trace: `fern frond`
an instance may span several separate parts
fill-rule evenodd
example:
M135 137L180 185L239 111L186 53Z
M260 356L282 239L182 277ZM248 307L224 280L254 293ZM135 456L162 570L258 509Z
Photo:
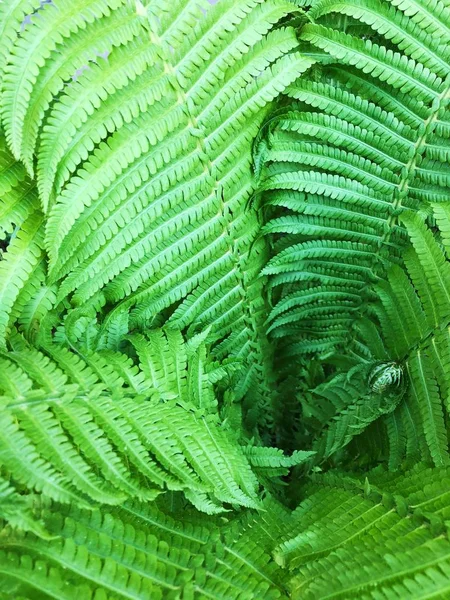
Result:
M430 34L434 34L436 39L445 41L450 34L449 19L449 10L445 3L434 0L429 3L425 3L421 0L408 0L404 2L399 0L392 0L392 4L404 13L408 15L421 29Z
M143 372L127 365L123 356L107 352L94 354L82 360L65 349L49 348L48 352L56 357L60 367L37 351L20 351L5 355L6 373L14 377L14 368L24 371L20 377L24 388L16 391L14 380L6 379L4 386L3 406L4 432L3 443L3 466L16 480L59 501L67 501L78 493L98 502L114 504L123 502L127 497L153 498L163 489L185 489L192 501L200 506L214 487L212 499L219 511L220 501L257 506L257 481L240 449L220 430L211 386L196 358L191 356L189 366L180 334L168 334L167 340L155 332L147 343L142 337L137 346L142 362L147 355L147 362ZM144 387L143 377L151 377ZM178 362L172 359L178 353ZM19 447L24 453L21 460ZM203 411L209 407L209 415ZM83 454L77 452L82 446Z
M448 452L448 442L439 390L432 368L429 358L418 351L408 360L408 369L410 370L411 392L411 399L415 401L421 414L424 432L431 456L434 462L438 467L448 463L449 459Z
M283 597L269 554L248 539L234 539L229 526L220 531L216 520L204 518L200 520L196 514L184 509L183 513L171 512L167 507L128 502L122 507L103 513L96 509L90 511L71 506L54 505L42 511L42 520L55 539L49 543L31 534L10 536L8 544L2 548L1 568L2 577L17 594L49 593L60 598L70 598L82 593L90 597L108 597L112 594L124 598L175 598L189 593L192 598L218 598L237 599L249 594L273 600Z
M16 159L21 159L22 134L21 129L26 113L27 107L39 70L55 49L56 45L75 32L84 28L86 24L109 13L110 9L118 8L124 2L120 0L104 2L81 1L73 3L63 1L57 8L50 4L45 10L31 19L32 25L24 29L21 36L16 38L5 68L2 83L2 120L7 140ZM23 3L29 7L29 2Z
M446 260L442 251L434 239L432 232L421 222L420 217L410 218L404 215L403 220L406 226L427 282L430 294L436 307L436 311L439 322L448 320L450 313L450 266Z
M384 4L376 0L351 0L345 3L333 0L326 0L319 2L315 2L310 16L315 19L333 13L343 14L369 25L372 29L397 45L400 50L418 62L426 65L431 70L442 77L446 78L448 71L448 55L443 39L438 36L431 36L421 28L426 15L422 14L422 20L419 24L411 18L411 13L404 15L392 5Z
M38 269L43 253L43 218L41 213L37 211L30 216L25 222L20 225L13 240L9 243L7 251L0 263L0 278L1 282L0 295L0 346L5 350L8 330L8 323L12 309L18 300L21 290L29 280L34 289L40 286L42 281ZM31 283L31 279L34 275L35 281Z
M277 347L277 367L282 381L289 378L293 368L311 373L296 383L304 407L318 418L301 427L300 439L308 439L320 457L344 463L356 451L360 461L390 460L391 466L418 456L445 462L447 438L443 428L444 408L447 404L446 337L437 332L448 325L447 259L439 246L439 234L423 225L424 217L430 218L429 202L434 204L445 241L447 224L444 212L448 170L446 120L449 98L449 67L445 36L444 9L414 4L414 10L400 3L384 4L375 0L357 0L346 3L333 0L319 0L311 5L311 21L300 29L300 39L329 54L329 58L288 87L284 101L267 126L265 140L260 140L255 160L259 165L265 214L268 221L263 230L272 243L273 255L264 269L273 306L268 329ZM382 399L367 393L367 378L353 386L354 370L349 370L350 381L339 378L352 366L363 370L381 358L403 370L402 387L408 389L400 402L398 395L388 410ZM405 367L418 350L433 360L428 403L415 371L411 381ZM442 35L432 37L422 25L430 19ZM378 337L361 324L370 320L383 331ZM426 415L426 406L433 406L439 433L433 434L433 418ZM414 400L414 394L419 385L421 398ZM321 406L312 409L310 398Z
M40 129L54 97L63 91L69 93L76 87L78 79L86 76L93 69L100 68L111 54L115 58L115 48L133 40L142 30L141 21L129 5L125 4L102 18L90 22L57 45L51 56L51 60L46 61L45 68L39 71L26 110L26 115L22 124L22 136L21 157L30 173L34 173L34 155ZM124 108L120 107L107 125L109 132L112 125L119 116L127 114L125 101ZM45 129L51 126L46 119ZM135 100L139 105L139 96Z
M277 546L276 555L280 562L286 562L292 570L291 590L293 598L339 598L356 597L367 598L386 597L395 595L417 597L445 594L448 584L447 568L449 541L443 522L437 515L425 514L418 510L417 496L407 490L408 482L413 481L423 487L431 474L430 484L422 494L421 501L427 499L431 506L435 495L445 481L446 469L436 469L431 473L422 465L405 476L405 482L390 479L384 472L368 473L365 480L347 478L341 472L331 477L317 478L309 487L310 495L293 514L294 528L302 532ZM349 567L342 570L343 561ZM448 499L443 499L443 505L447 505Z
M348 34L330 29L320 25L306 25L302 33L302 38L310 42L329 53L335 58L357 68L406 94L414 90L418 98L426 103L433 101L442 91L444 82L431 71L423 68L421 64L383 46L373 43L369 40L364 41Z
M282 598L438 598L450 596L449 483L448 423L450 416L450 229L447 191L450 181L450 10L442 0L208 0L57 0L14 0L0 4L0 522L0 600L157 599L275 600Z
M282 0L236 2L232 0L207 5L202 12L194 0L156 6L119 0L80 0L34 8L25 0L2 12L5 41L0 113L9 147L36 178L45 221L45 246L49 261L49 279L26 294L40 315L56 293L55 311L66 321L57 331L60 340L119 350L118 334L130 329L145 330L149 321L162 325L176 308L173 321L193 334L210 326L211 340L220 343L230 336L239 315L240 334L231 345L234 356L247 355L246 366L253 372L255 399L265 415L271 402L270 350L265 338L262 281L257 278L268 252L264 241L257 238L261 220L256 208L245 209L256 188L251 172L251 145L272 100L316 60L297 53L298 39L293 26L277 24L293 11L292 3ZM91 311L80 319L64 315L89 304ZM95 314L99 305L109 305L101 325ZM29 310L22 329L33 337ZM259 249L250 256L252 244ZM19 36L22 17L26 22Z

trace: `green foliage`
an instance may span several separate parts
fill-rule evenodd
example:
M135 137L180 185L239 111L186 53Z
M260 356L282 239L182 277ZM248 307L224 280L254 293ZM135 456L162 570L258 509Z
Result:
M148 342L143 337L136 342L140 364L138 369L122 354L105 351L80 357L63 348L51 347L46 350L53 360L34 350L14 351L3 356L2 406L1 447L3 470L16 482L57 501L85 504L87 500L108 504L120 504L128 498L153 499L163 490L183 490L194 505L208 512L221 512L223 502L257 508L257 481L242 453L221 430L208 376L199 369L197 356L187 368L185 351L179 333L168 334L167 339L156 330ZM191 400L193 387L198 392L197 405ZM154 350L158 345L161 352L160 356Z
M172 515L166 507L155 504L147 505L134 501L117 508L97 509L89 510L55 504L44 507L39 511L39 518L54 539L42 540L31 534L10 533L8 545L1 549L0 568L2 575L0 589L21 597L32 598L43 597L100 599L109 598L218 598L222 599L263 597L272 600L284 597L280 589L273 564L269 565L270 557L268 553L231 535L230 526L224 526L220 535L217 521L193 514L180 507Z
M0 0L0 600L172 600L387 599L450 597L450 462L448 443L450 416L450 116L450 8L446 0L145 0Z
M327 62L310 78L300 78L286 90L292 101L270 122L268 138L258 147L267 164L262 181L267 207L282 207L289 212L270 220L263 230L274 235L274 256L263 271L269 275L277 302L270 316L271 329L276 337L287 338L286 356L323 355L346 343L353 324L367 309L371 289L384 274L389 263L399 261L407 238L398 218L408 209L420 210L424 203L445 201L445 189L448 184L448 128L444 117L449 98L449 67L440 58L442 42L439 37L427 35L400 11L381 2L317 2L309 14L327 24L337 12L369 23L378 35L367 34L368 40L319 24L308 24L302 29L301 37L327 52L339 63ZM394 39L400 51L394 52L389 46ZM320 287L320 292L307 293L314 285ZM288 234L279 240L279 233Z
M292 515L298 535L284 540L275 550L276 560L290 568L292 575L290 587L293 598L313 599L318 598L405 598L446 597L449 588L448 567L450 544L445 516L448 512L448 468L436 468L432 470L419 466L409 473L393 481L383 472L368 473L366 477L345 477L340 473L331 473L316 480L309 491L309 497Z
M256 163L264 192L262 204L269 220L262 229L270 239L274 254L263 271L268 276L272 305L268 329L277 347L278 371L301 401L305 420L296 436L300 444L309 439L317 452L316 460L351 461L355 451L369 461L385 459L396 469L404 459L426 458L441 466L448 461L447 422L448 391L446 327L449 321L449 265L441 246L448 237L448 213L446 200L450 171L448 167L448 128L449 80L447 9L438 4L429 9L417 5L364 1L335 2L326 0L314 3L308 15L311 21L300 30L300 38L324 53L308 77L302 77L288 87L286 96L257 144ZM399 370L398 384L379 393L369 385L370 371L383 363ZM290 376L293 366L302 374L293 385ZM364 431L367 436L361 444L355 438Z
M189 329L189 336L209 327L211 342L222 342L216 353L220 360L231 354L244 359L247 377L236 391L242 397L250 389L255 412L263 406L262 416L271 408L270 348L265 338L262 281L256 277L266 260L265 242L256 239L260 224L256 210L244 210L256 186L251 174L251 145L271 100L313 62L295 51L297 40L293 27L272 28L293 6L281 0L236 2L227 0L215 5L184 0L144 4L123 0L109 0L45 3L34 13L28 1L2 3L0 21L4 30L1 116L6 139L16 159L22 161L37 184L39 202L45 217L43 244L48 256L46 284L52 291L39 291L40 307L55 303L60 320L79 306L102 322L104 329L117 328L128 313L128 329L144 330L163 321L175 329ZM71 325L87 317L79 312L71 316ZM37 226L24 226L29 240ZM28 259L21 269L27 273L34 267ZM29 251L37 260L34 246Z

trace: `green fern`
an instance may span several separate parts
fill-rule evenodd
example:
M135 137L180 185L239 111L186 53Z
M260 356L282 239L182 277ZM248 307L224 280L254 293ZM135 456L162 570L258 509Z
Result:
M267 164L262 185L267 191L266 206L287 208L290 213L271 220L265 227L266 234L289 234L273 246L276 254L265 268L278 301L271 315L271 328L276 336L301 339L290 346L289 355L325 354L345 343L357 317L366 310L370 290L384 274L389 262L398 262L407 238L398 218L407 209L418 210L424 202L442 202L448 182L448 132L444 115L450 98L448 53L442 37L429 35L424 22L409 18L406 4L396 8L384 2L343 2L324 1L315 3L310 12L311 19L332 23L333 14L340 13L368 24L376 34L367 32L366 40L318 23L305 25L300 33L302 38L330 54L337 64L326 62L314 78L301 78L286 90L292 101L270 124L270 133L259 149ZM306 292L312 285L320 285L321 294ZM321 345L312 344L312 337L324 339Z
M1 166L0 183L1 200L0 209L0 239L6 241L6 249L0 263L0 276L2 284L0 290L0 346L4 351L11 328L16 322L30 340L41 320L54 305L54 291L46 283L46 264L44 250L44 229L45 225L34 183L27 176L23 167L12 159L5 146L4 140L2 137L0 155Z
M447 529L441 512L448 510L448 498L441 497L448 477L447 469L435 469L431 472L422 466L403 477L401 481L390 482L385 473L368 474L364 481L360 476L353 480L339 474L319 479L311 486L309 499L292 514L301 533L281 543L276 551L277 560L289 565L293 575L291 586L292 598L361 598L396 597L445 597L448 589L448 560L449 542ZM423 511L419 506L414 485L418 485ZM434 500L440 496L443 500Z
M243 453L221 429L211 384L206 373L199 369L198 351L187 362L187 352L179 333L165 336L155 330L147 341L144 337L131 340L138 353L140 368L135 367L124 355L106 351L79 356L63 348L53 347L46 348L47 356L32 349L11 352L4 355L0 385L2 389L2 463L6 473L17 483L60 502L77 502L85 505L88 500L109 504L120 504L128 498L153 499L164 490L182 490L197 507L208 512L221 512L223 503L258 507L257 482Z
M448 521L450 517L448 431L450 415L450 217L449 188L450 8L446 0L200 0L13 0L0 2L0 599L271 600L286 598L424 599L450 597Z
M240 3L230 0L215 6L186 1L144 5L123 0L64 2L57 6L46 4L20 24L30 5L25 0L12 10L4 7L1 19L5 37L1 114L6 138L15 157L23 161L31 175L36 174L40 203L46 216L44 245L49 257L49 274L44 304L56 293L56 306L67 312L67 305L97 308L107 303L110 310L103 311L104 329L114 328L125 312L130 313L129 329L145 329L168 310L173 328L188 328L192 334L210 326L210 341L222 341L218 359L231 354L244 358L249 371L246 385L239 389L241 397L250 389L265 414L271 402L270 349L264 336L262 284L256 277L265 261L265 244L256 238L260 222L255 211L242 211L255 188L250 172L251 144L272 99L312 63L294 51L298 42L293 27L272 28L293 6L282 1Z
M263 271L268 277L273 306L267 327L279 349L278 362L282 378L289 378L293 363L316 372L315 378L301 377L290 392L300 394L304 414L311 416L305 428L319 450L316 459L342 459L342 449L363 431L375 436L371 447L391 445L390 465L398 465L402 457L422 453L439 465L447 461L447 436L442 409L446 393L430 374L432 358L414 351L419 342L447 323L447 264L430 231L419 234L411 224L414 213L430 214L431 203L439 215L443 238L448 227L444 210L448 180L448 133L446 115L449 97L448 31L442 7L438 15L423 8L369 1L341 2L315 2L308 14L311 22L301 28L300 38L327 53L319 66L287 88L287 96L257 146L256 165L264 164L260 173L264 208L270 219L262 230L270 236L274 255ZM404 404L395 392L390 402L367 389L370 365L396 360L405 371L402 388L413 382ZM381 430L375 422L381 415L385 424ZM434 23L436 35L429 35L430 20ZM356 439L348 451L354 452L359 443ZM410 238L418 256L408 249ZM336 13L345 16L336 26ZM414 286L404 272L404 261ZM382 327L384 339L380 339L378 321ZM447 366L440 366L440 381ZM376 324L368 331L368 318ZM424 19L410 17L418 11ZM316 360L324 366L317 373Z

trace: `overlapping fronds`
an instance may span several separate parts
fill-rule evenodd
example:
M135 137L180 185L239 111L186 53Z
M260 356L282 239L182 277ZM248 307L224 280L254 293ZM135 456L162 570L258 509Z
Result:
M44 246L48 256L47 287L32 298L37 311L54 300L60 309L91 306L94 314L101 309L106 329L124 327L124 313L129 313L128 329L143 329L168 320L171 327L196 332L210 326L210 340L223 343L216 351L219 360L230 354L243 358L247 368L236 393L242 398L248 390L267 419L271 393L270 354L264 331L265 305L260 271L266 260L266 243L257 237L260 224L257 212L246 205L256 186L251 171L251 144L272 100L314 62L295 51L298 43L294 27L273 27L294 8L287 0L221 0L220 4L183 0L146 3L127 0L65 0L43 3L37 10L29 0L1 4L1 118L9 148L36 181L40 205L45 222Z
M166 489L182 491L200 509L211 513L223 511L223 503L258 507L258 482L240 445L221 428L210 377L199 366L199 351L188 351L178 333L163 334L155 330L146 340L143 336L131 339L139 357L139 368L123 354L110 351L88 352L81 356L56 345L46 347L46 354L25 348L1 355L1 441L2 469L15 484L60 502L120 504L128 498L151 500Z
M450 597L450 462L447 443L450 418L450 114L450 8L444 0L0 0L0 600L131 600L422 599Z
M136 501L126 503L120 508L86 510L70 506L52 504L37 511L37 517L52 539L42 539L31 533L10 532L7 543L0 541L0 590L21 598L54 597L60 600L82 599L128 598L142 599L211 598L223 600L249 598L263 598L270 600L285 598L275 564L269 553L244 539L237 539L228 532L226 525L219 534L218 522L186 510L172 510L164 503L148 505Z
M353 351L332 357L338 372L327 377L322 373L303 400L305 424L313 433L313 446L317 451L316 460L323 461L340 451L378 419L382 417L377 429L373 429L374 439L365 436L362 444L350 448L347 459L355 454L366 454L375 451L376 457L388 460L391 468L395 469L406 459L412 461L420 458L432 461L438 466L446 465L449 459L447 426L449 385L450 265L439 242L439 229L434 233L416 213L406 213L401 217L413 245L404 251L405 268L394 265L387 271L386 279L375 285L373 290L377 298L369 306L372 320L360 320L354 325L355 337ZM448 203L433 204L443 233L447 227Z
M271 241L274 255L262 272L268 276L273 307L268 320L268 329L277 348L277 369L290 394L299 394L302 422L293 433L299 444L311 439L319 463L331 458L337 462L356 455L386 460L396 469L404 458L422 457L441 465L447 463L447 392L444 333L448 323L449 295L448 264L433 231L413 220L437 219L444 245L448 237L449 131L450 70L447 10L440 2L431 7L366 0L312 2L308 23L300 28L300 38L311 47L318 64L287 88L284 100L266 124L256 146L255 169L261 180L262 206L269 220L263 229ZM366 433L361 445L357 436ZM347 454L341 450L352 442ZM293 368L300 376L292 379Z
M34 182L27 177L24 167L13 159L6 147L4 138L0 134L0 239L3 251L0 262L0 348L5 349L8 336L13 325L19 327L28 339L32 339L43 317L52 307L55 297L54 290L46 284L46 263L44 249L44 220Z
M446 598L450 584L448 576L450 544L445 520L449 510L448 484L449 474L448 468L436 468L431 470L419 465L415 470L393 481L382 472L353 479L341 473L331 474L317 479L309 488L309 496L292 515L293 526L290 537L284 539L274 551L276 560L291 570L293 576L290 585L292 598L318 600L325 598L356 598L365 600L383 598Z
M436 465L447 464L449 460L446 421L448 417L449 371L450 279L450 265L436 238L419 216L406 215L402 219L409 233L413 246L405 254L405 262L409 278L399 269L392 269L385 284L377 289L382 305L377 311L390 355L394 359L402 363L407 373L409 388L406 401L412 419L418 432L415 453L419 452L423 458L430 457ZM392 436L391 444L394 455L391 459L397 465L402 453L409 454L405 445L408 423L399 415L395 416L403 436ZM440 215L446 210L447 204L435 204L435 209Z
M275 304L270 317L270 329L275 337L287 338L282 345L286 356L313 357L341 349L353 338L356 319L367 310L374 285L383 278L388 264L401 262L406 237L399 218L405 210L423 210L428 203L445 201L449 182L448 105L450 97L449 28L446 20L447 10L439 3L428 8L414 3L389 3L370 0L351 0L347 2L320 0L314 3L309 14L312 22L301 28L301 38L325 53L322 65L308 77L301 77L287 89L288 98L280 111L270 122L265 140L259 144L257 163L267 162L263 173L264 205L274 210L284 209L284 213L271 220L264 229L273 239L275 255L263 271L270 276Z

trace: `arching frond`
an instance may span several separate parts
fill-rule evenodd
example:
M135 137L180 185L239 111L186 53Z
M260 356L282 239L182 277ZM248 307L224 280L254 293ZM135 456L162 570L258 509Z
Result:
M119 508L111 508L105 513L97 509L87 510L55 504L40 511L40 518L54 539L48 542L32 534L10 536L7 545L0 544L1 590L6 588L21 596L32 598L36 593L70 599L82 593L85 597L150 598L176 598L188 594L193 598L240 598L248 594L273 600L286 597L282 592L274 563L270 561L270 554L246 539L234 539L228 534L229 526L219 533L217 520L202 518L187 509L177 512L162 504L147 506L138 502L128 502Z
M301 31L301 38L331 54L339 63L326 62L316 77L301 77L286 92L292 100L271 122L266 140L259 149L266 163L262 185L266 192L266 206L286 208L284 215L271 220L265 227L266 233L274 235L285 234L290 243L279 241L274 245L275 255L265 269L277 287L275 298L278 302L273 315L286 312L285 316L272 324L274 335L293 336L294 329L282 326L285 320L296 323L304 315L290 307L288 300L298 288L307 295L310 287L312 301L323 302L314 292L314 285L320 285L322 293L342 280L342 270L349 285L348 300L338 309L330 304L330 328L333 317L346 319L349 332L370 298L369 291L383 274L389 262L400 262L401 251L407 239L398 218L406 209L417 210L425 203L445 201L448 172L445 145L437 123L448 107L450 78L447 46L439 36L431 36L412 15L428 15L428 9L420 6L413 11L371 0L341 2L325 0L314 3L309 15L318 23L305 25ZM377 35L367 33L366 40L340 30L331 19L337 13L366 24L375 31ZM325 241L334 242L336 250L318 262L305 264L302 251L306 244L318 253ZM330 346L318 347L323 355L338 344L339 337L330 339ZM438 25L442 13L432 19L444 36L449 34L444 24ZM367 262L358 245L364 244L367 249ZM313 350L305 336L305 351ZM299 347L297 327L295 347ZM355 303L354 292L361 300ZM349 242L354 243L352 256Z
M425 599L450 597L449 485L450 361L450 116L450 8L444 0L0 0L0 600L130 600Z
M310 495L293 514L298 535L282 542L275 551L278 561L288 566L292 571L291 590L292 598L339 598L358 597L366 599L396 595L415 598L445 594L448 587L447 573L449 542L442 514L448 510L448 494L442 495L448 476L447 468L436 469L432 471L420 466L400 480L391 481L383 472L368 473L365 478L351 479L342 473L316 480L309 488ZM421 488L420 499L413 486L419 484ZM434 499L440 494L442 499L439 505Z
M54 292L45 283L47 269L44 248L44 233L45 225L34 183L28 178L22 165L16 162L6 148L3 136L0 141L0 239L4 241L5 249L0 260L0 347L5 350L8 335L12 327L19 324L26 337L31 339L42 317L54 306Z
M229 342L229 352L244 361L250 375L249 384L234 388L242 396L249 392L269 421L271 398L270 350L265 338L263 281L257 278L268 254L265 242L259 238L260 214L248 203L256 189L251 170L251 148L271 101L315 61L297 52L298 38L292 25L275 26L294 10L292 3L282 0L206 3L185 0L147 4L125 0L82 0L45 3L37 10L24 0L4 9L0 19L4 37L0 112L8 146L36 178L39 199L45 218L45 244L50 270L44 288L27 293L38 315L54 300L59 314L90 304L94 315L78 336L93 337L95 313L102 307L103 333L123 328L129 312L128 330L145 330L149 323L161 324L168 319L174 328L188 329L190 335L209 327L211 342ZM32 319L29 309L21 329L30 332Z
M87 499L108 504L119 504L127 498L151 499L166 489L183 490L195 505L208 512L221 511L221 502L257 507L257 482L243 453L219 427L217 404L208 376L199 366L198 358L187 351L180 334L153 332L148 341L143 337L133 340L139 355L141 371L123 355L107 351L82 357L62 348L48 347L47 356L32 349L5 353L0 387L2 391L2 465L13 481L61 502L78 501L85 504Z

